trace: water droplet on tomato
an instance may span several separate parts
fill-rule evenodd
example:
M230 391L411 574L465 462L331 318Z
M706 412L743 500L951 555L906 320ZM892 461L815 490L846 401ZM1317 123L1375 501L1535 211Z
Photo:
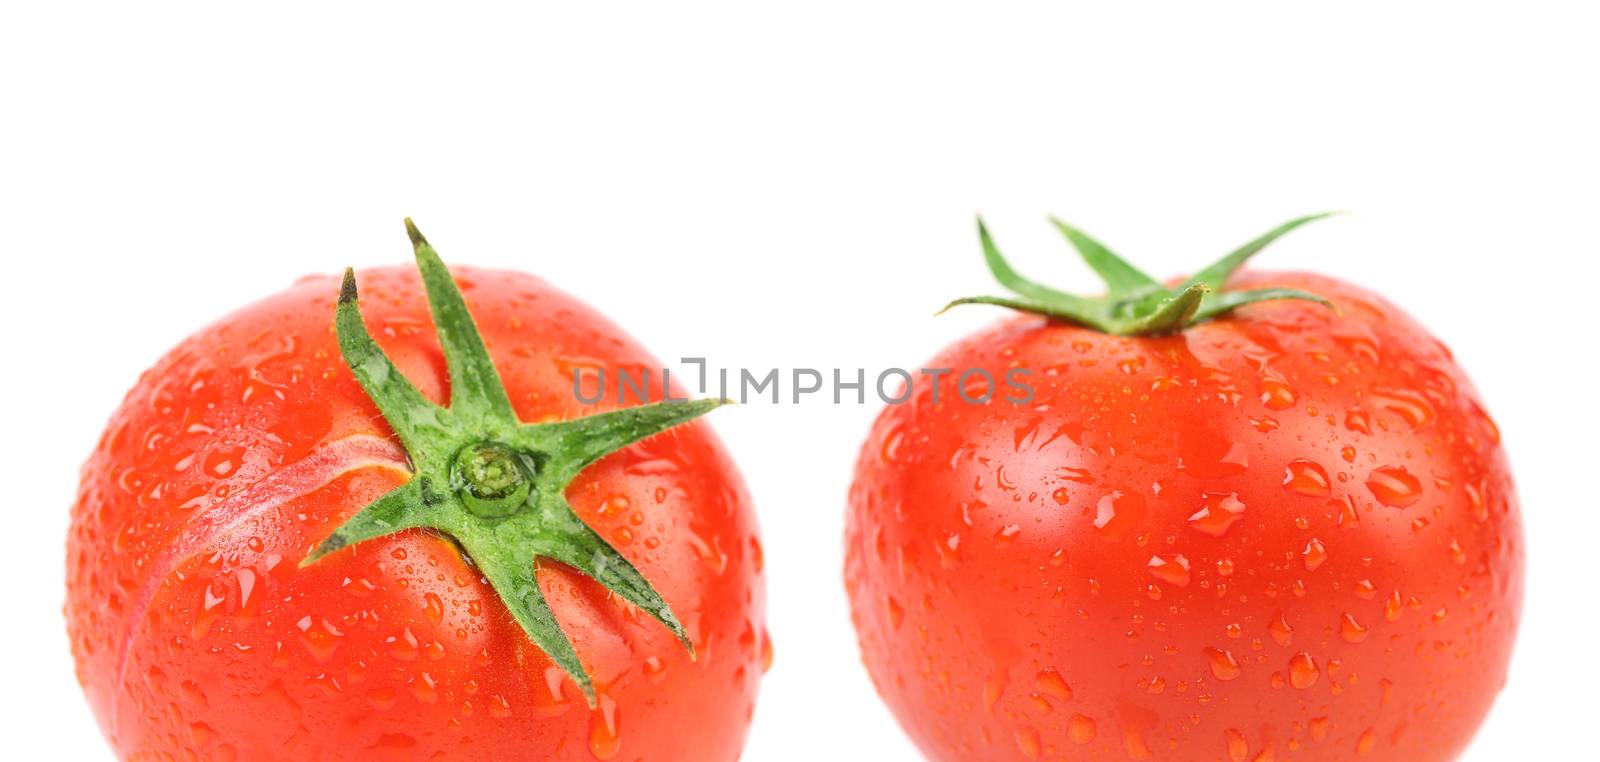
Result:
M1329 505L1333 510L1336 516L1336 525L1343 529L1353 528L1360 523L1359 513L1352 498L1347 495L1341 500L1337 499L1330 501Z
M1209 663L1211 672L1218 680L1228 681L1238 678L1242 673L1242 668L1229 651L1208 646L1204 651Z
M1274 410L1284 410L1293 406L1297 400L1297 395L1294 389L1283 380L1275 378L1269 376L1263 379L1260 388L1260 400L1265 407Z
M1140 523L1146 512L1143 498L1136 494L1114 491L1100 498L1097 504L1094 526L1107 536L1120 537L1132 531Z
M391 658L404 662L412 662L418 660L420 653L419 642L417 638L407 626L398 635L390 636L384 640L388 645L388 652Z
M1322 542L1318 539L1312 538L1305 547L1302 553L1304 568L1308 571L1313 571L1322 565L1327 559L1327 552Z
M1205 493L1202 507L1188 518L1188 525L1200 532L1216 537L1220 537L1241 518L1246 506L1235 493L1222 494L1218 493Z
M935 543L935 548L939 556L941 568L948 569L955 567L960 558L960 549L961 537L959 533L950 533L941 541Z
M621 744L618 713L616 701L608 695L602 693L598 696L596 708L590 714L589 750L596 759L607 760L614 758L620 750Z
M761 641L760 657L761 669L763 674L767 673L770 669L774 660L774 648L772 639L768 630L764 627L762 632Z
M1366 485L1377 500L1384 505L1396 508L1403 508L1415 504L1421 497L1422 487L1419 480L1403 467L1395 466L1386 466L1375 469L1368 477Z
M1038 759L1041 752L1041 741L1037 730L1028 725L1021 725L1015 729L1015 739L1019 750L1027 759Z
M406 688L411 688L411 696L425 704L438 704L438 682L426 672L422 672L406 682Z
M1344 423L1346 429L1364 434L1371 434L1371 417L1369 412L1359 407L1353 407L1346 411Z
M1357 597L1363 600L1371 600L1375 598L1376 594L1376 589L1374 584L1368 579L1362 579L1355 582L1353 586L1354 592Z
M1307 652L1300 652L1291 657L1289 668L1289 677L1291 685L1298 689L1306 689L1316 682L1320 676L1320 671L1312 657Z
M304 616L297 623L299 641L318 664L327 664L332 658L339 645L338 639L344 634L326 619L316 620L309 616Z
M441 623L444 612L444 606L440 597L436 593L429 592L424 594L424 611L425 615L429 621L436 625Z
M242 463L245 450L242 446L210 452L207 456L203 466L206 472L215 478L224 478L237 470Z
M1479 483L1468 483L1464 490L1468 497L1469 510L1475 519L1481 522L1488 518L1486 494L1487 489L1484 483L1480 481Z
M1326 471L1317 463L1303 459L1294 459L1287 464L1283 485L1287 491L1296 494L1314 497L1327 497L1330 493L1330 483Z
M1149 759L1152 755L1143 734L1139 728L1131 726L1123 726L1123 742L1124 750L1129 758L1138 760Z
M904 440L904 433L900 425L895 425L884 437L880 450L880 459L887 464L892 464L898 459L899 453Z
M1380 407L1396 414L1413 430L1423 427L1435 418L1434 409L1425 396L1414 390L1376 390L1373 395Z
M1073 692L1061 675L1054 668L1047 668L1036 674L1036 684L1040 692L1062 700L1071 700Z
M1238 730L1229 727L1225 732L1225 748L1230 762L1245 762L1247 757L1249 748L1246 740Z
M1370 755L1375 748L1377 739L1375 731L1371 727L1362 732L1357 742L1355 749L1358 754L1362 756Z
M1158 579L1181 587L1187 586L1190 581L1190 564L1187 558L1181 554L1160 554L1151 557L1148 563L1148 568L1151 574Z
M1403 613L1404 607L1400 591L1394 590L1389 598L1385 602L1384 607L1385 617L1386 621L1392 622L1398 620Z
M1293 629L1288 623L1282 611L1278 611L1274 616L1267 628L1274 641L1281 646L1287 646L1292 640Z
M892 629L898 630L903 621L904 615L904 609L893 596L886 596L886 612Z
M985 680L983 687L983 698L986 711L992 714L995 706L1003 695L1007 680L1006 670L1002 669Z
M1343 615L1340 630L1341 636L1346 642L1357 643L1364 641L1369 634L1369 630L1358 622L1348 611Z
M1097 734L1097 725L1095 719L1076 713L1068 721L1067 726L1069 740L1078 745L1084 745L1093 741Z
M1465 551L1461 546L1458 540L1452 539L1448 547L1448 550L1452 561L1457 564L1463 564L1466 559Z

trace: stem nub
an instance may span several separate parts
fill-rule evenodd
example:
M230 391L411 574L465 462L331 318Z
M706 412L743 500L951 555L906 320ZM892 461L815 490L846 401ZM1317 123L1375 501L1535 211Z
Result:
M481 442L464 447L457 455L452 465L452 483L469 512L482 518L503 518L514 514L526 504L534 486L532 475L535 467L531 459L505 445L494 442Z

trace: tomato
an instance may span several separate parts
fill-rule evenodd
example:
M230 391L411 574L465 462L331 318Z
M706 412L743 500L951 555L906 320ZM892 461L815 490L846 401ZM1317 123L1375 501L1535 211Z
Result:
M67 620L80 682L111 745L123 757L231 759L734 759L741 749L767 654L761 552L750 497L725 449L703 422L689 423L600 458L537 505L566 505L577 518L560 529L596 543L589 551L621 560L598 571L553 562L565 546L538 534L538 572L514 527L516 504L476 524L460 511L452 531L433 524L338 542L379 499L424 481L439 419L477 427L471 395L497 386L479 375L456 387L416 270L385 268L362 272L360 312L356 312L354 283L310 277L193 335L145 373L120 407L84 469L68 542ZM515 414L496 437L516 439L519 422L567 425L604 408L581 404L574 396L574 369L660 366L606 318L534 277L512 272L457 268L456 275ZM374 404L362 383L387 394L401 376L426 398L408 411ZM366 336L361 313L381 346L356 366L361 382L348 369L339 344ZM454 504L456 483L436 478L419 507ZM541 598L554 618L523 624L515 607ZM543 479L560 457L536 452L526 475ZM508 598L490 578L502 571L527 585ZM618 587L618 568L648 580L635 590ZM632 432L586 454L595 457L641 437ZM408 429L392 425L401 414L435 418ZM628 600L654 600L658 609L642 610ZM560 661L567 638L576 660ZM496 548L492 533L516 540Z
M1297 273L1231 273L1252 251L1211 272L1202 300L1249 292L1263 300L1208 314L1206 306L1149 334L1107 317L1151 285L1142 274L1118 271L1107 250L1078 233L1074 241L1111 283L1113 294L1077 321L1078 303L1059 302L1006 267L984 233L992 268L1019 288L1019 298L979 298L1044 313L1017 316L955 343L926 365L931 368L1027 369L1032 399L1013 405L1000 394L980 405L959 399L956 374L917 377L910 402L883 411L859 455L848 511L846 582L863 657L877 689L913 741L932 759L1446 760L1462 751L1507 677L1523 586L1523 545L1516 497L1497 428L1448 350L1410 317L1371 292L1326 277ZM1161 304L1183 289L1158 289Z

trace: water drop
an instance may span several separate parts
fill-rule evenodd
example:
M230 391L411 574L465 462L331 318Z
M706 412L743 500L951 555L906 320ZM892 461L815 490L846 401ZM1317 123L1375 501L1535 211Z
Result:
M1375 598L1376 594L1376 586L1368 579L1362 579L1355 582L1353 586L1354 592L1357 597L1363 600L1371 600Z
M1330 493L1330 483L1326 471L1317 463L1303 459L1295 459L1287 464L1283 485L1287 491L1296 494L1314 497L1327 497Z
M1098 500L1094 526L1104 534L1114 537L1120 537L1134 529L1144 516L1145 512L1144 499L1138 495L1114 491Z
M1385 600L1384 608L1386 621L1392 622L1398 620L1403 613L1403 604L1400 591L1394 590L1389 598Z
M995 706L1003 695L1005 689L1007 677L1005 671L1001 670L983 683L983 698L986 711L992 714Z
M1368 728L1362 733L1357 742L1356 751L1359 755L1364 756L1370 755L1376 745L1376 735L1374 729Z
M1041 692L1062 700L1071 700L1073 693L1071 689L1059 673L1054 668L1047 668L1036 674L1036 685Z
M424 594L424 612L428 620L436 625L441 623L444 611L443 603L440 597L436 593L429 592Z
M391 658L404 662L412 662L417 660L420 652L418 639L407 626L399 635L387 637L385 642L389 645L388 651Z
M1308 571L1313 571L1322 565L1327 559L1327 552L1320 539L1312 538L1305 547L1302 553L1304 568Z
M1204 652L1209 662L1212 674L1219 680L1228 681L1238 678L1242 673L1242 669L1231 653L1228 651L1211 647L1207 647Z
M1238 499L1237 493L1222 494L1218 493L1205 493L1202 507L1188 518L1189 526L1203 533L1216 537L1220 537L1241 518L1246 505Z
M1038 759L1041 752L1041 741L1037 730L1029 726L1023 725L1017 728L1015 732L1015 739L1020 752L1028 759Z
M1385 466L1374 470L1369 476L1366 482L1367 487L1380 503L1395 508L1403 508L1414 504L1420 499L1422 487L1419 480L1402 467L1396 466Z
M1359 513L1352 498L1347 496L1342 500L1330 500L1329 505L1336 515L1336 525L1343 529L1353 528L1360 523Z
M1095 720L1081 714L1075 714L1068 720L1068 737L1074 744L1084 745L1093 741L1097 734L1097 726Z
M1268 626L1268 630L1275 642L1281 646L1288 646L1292 640L1292 635L1293 629L1287 622L1283 612L1279 611L1275 615Z
M621 742L618 724L617 702L607 694L600 694L595 708L591 713L590 722L589 747L591 754L598 760L609 760L616 756L620 750Z
M1406 390L1377 390L1373 397L1378 400L1381 407L1396 414L1404 420L1408 427L1415 430L1434 420L1435 414L1432 406L1426 398L1418 392Z
M1248 742L1238 730L1230 728L1225 730L1225 742L1227 755L1230 762L1245 762L1248 754Z
M429 704L437 703L438 699L437 685L435 680L428 672L422 672L417 677L407 681L407 686L412 694L420 703Z
M1344 424L1346 429L1364 434L1371 434L1371 417L1369 412L1359 407L1355 407L1346 411Z
M1284 381L1273 377L1265 377L1262 382L1260 388L1260 400L1265 407L1274 410L1284 410L1293 406L1297 399L1296 391Z
M1291 658L1289 666L1289 676L1290 682L1296 689L1305 689L1317 682L1320 675L1320 671L1311 656L1305 652L1300 652Z
M1351 614L1345 613L1342 618L1340 630L1341 636L1346 642L1357 643L1364 641L1369 634L1369 630L1358 622Z
M1148 563L1148 568L1151 574L1158 579L1182 587L1187 586L1190 581L1190 564L1187 558L1180 554L1159 554L1151 557Z

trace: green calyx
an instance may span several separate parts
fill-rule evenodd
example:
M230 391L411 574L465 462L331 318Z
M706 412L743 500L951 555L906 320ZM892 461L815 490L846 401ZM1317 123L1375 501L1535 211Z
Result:
M1082 232L1052 217L1052 222L1108 287L1105 297L1083 297L1059 291L1037 283L1017 273L1002 256L980 217L978 230L987 265L997 281L1016 296L979 296L953 300L941 312L961 304L990 304L1035 313L1115 335L1159 335L1179 332L1190 325L1221 316L1243 305L1269 300L1292 299L1308 300L1336 309L1326 298L1305 291L1283 288L1236 291L1224 291L1227 281L1244 263L1278 238L1303 225L1335 214L1330 212L1296 218L1247 243L1173 288L1164 286Z
M565 497L566 488L584 469L608 454L698 417L725 403L721 400L656 403L552 423L526 424L519 421L457 286L433 248L408 218L406 223L450 374L449 407L434 404L400 373L369 334L359 311L354 272L345 271L335 319L340 349L346 363L407 451L415 475L404 485L380 497L336 529L301 562L302 568L350 545L409 529L426 529L452 538L488 581L532 642L571 676L594 706L595 690L572 645L560 627L535 578L535 562L541 559L556 561L589 576L664 625L694 657L689 636L664 599L637 569L576 515Z

